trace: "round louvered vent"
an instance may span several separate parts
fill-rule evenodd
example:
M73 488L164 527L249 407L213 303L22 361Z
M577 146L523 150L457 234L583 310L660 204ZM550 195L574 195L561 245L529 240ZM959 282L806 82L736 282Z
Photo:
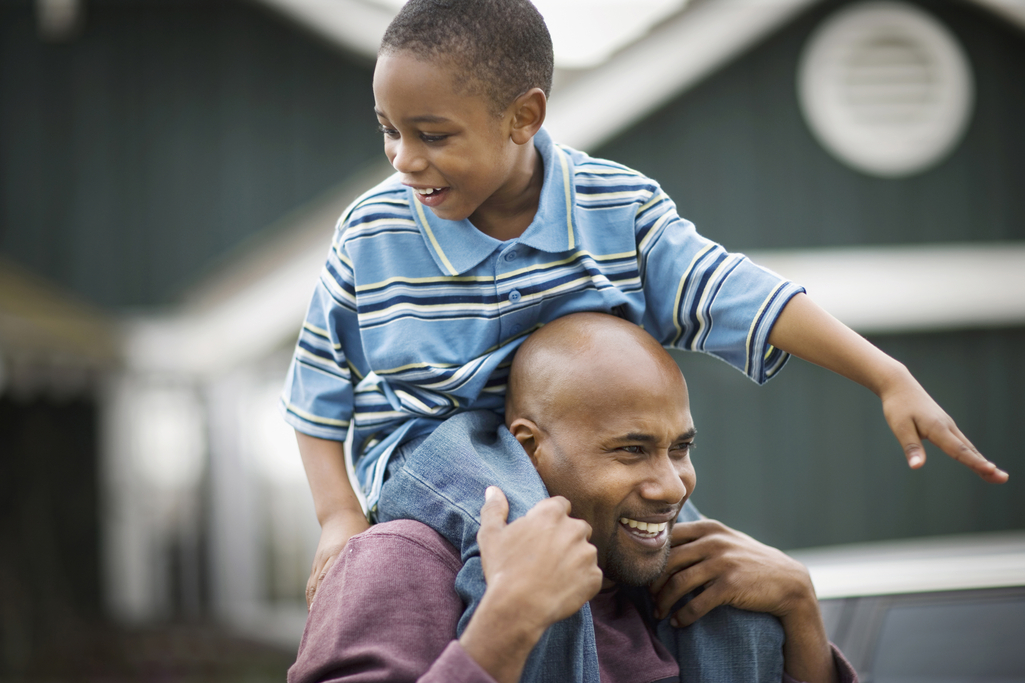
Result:
M844 163L867 173L890 178L917 173L940 161L958 142L970 117L973 100L972 76L966 57L952 34L934 18L914 6L897 2L867 2L847 7L828 18L812 35L802 55L798 77L798 95L807 122L821 144Z

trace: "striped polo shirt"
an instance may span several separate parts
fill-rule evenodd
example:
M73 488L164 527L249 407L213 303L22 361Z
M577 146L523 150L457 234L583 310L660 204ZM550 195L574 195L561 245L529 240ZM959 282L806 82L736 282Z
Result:
M788 356L767 343L768 333L783 307L801 288L700 236L656 182L629 168L555 144L543 129L533 140L544 164L544 180L537 215L521 237L503 242L483 234L468 221L441 220L393 176L357 199L340 218L295 350L281 401L284 417L296 430L320 438L345 441L347 466L367 510L376 505L388 456L397 444L433 430L445 417L473 408L502 412L511 356L526 336L548 321L579 311L610 311L641 326L667 347L713 353L761 384L781 368Z

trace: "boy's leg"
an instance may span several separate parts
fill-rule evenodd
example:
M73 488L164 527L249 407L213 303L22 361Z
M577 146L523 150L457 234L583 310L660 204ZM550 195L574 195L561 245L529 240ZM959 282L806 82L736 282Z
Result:
M522 516L536 503L547 497L547 491L522 448L497 415L483 410L452 416L413 450L403 448L382 489L376 517L381 522L402 518L417 520L430 526L460 550L464 564L456 579L456 590L467 605L457 630L462 633L484 593L485 585L476 538L486 486L497 485L504 491L509 502L509 522ZM523 672L522 680L551 682L599 683L597 655L589 606L585 605L577 614L550 627L532 652Z
M778 683L782 678L784 664L782 651L784 635L781 623L772 615L747 611L721 605L690 626L682 628L671 627L668 617L655 624L655 630L660 640L680 663L680 683ZM696 521L702 517L689 500L678 517L678 522ZM647 589L634 589L634 594L647 614L652 614L653 604ZM692 594L683 598L673 611L691 598Z

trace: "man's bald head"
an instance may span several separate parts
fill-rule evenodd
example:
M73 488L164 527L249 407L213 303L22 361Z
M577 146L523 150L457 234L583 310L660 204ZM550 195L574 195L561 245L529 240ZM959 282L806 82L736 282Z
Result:
M523 447L551 496L564 496L572 506L572 515L588 522L592 530L591 541L598 550L598 562L608 582L639 586L648 584L661 574L669 554L672 525L697 479L689 456L695 433L685 381L673 359L651 336L635 325L606 314L580 313L552 321L533 334L519 349L511 369L506 408L506 426Z
M521 417L529 419L541 426L584 404L598 408L607 393L629 383L647 380L677 382L685 393L686 386L678 366L665 349L639 326L609 314L586 312L562 317L545 325L527 339L516 353L510 373L506 405L506 425Z

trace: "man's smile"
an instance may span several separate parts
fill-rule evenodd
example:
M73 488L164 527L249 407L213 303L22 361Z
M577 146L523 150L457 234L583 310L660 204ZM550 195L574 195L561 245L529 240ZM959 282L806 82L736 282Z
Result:
M632 539L651 549L660 549L669 539L667 529L669 521L655 521L647 522L623 516L619 518L619 527Z

